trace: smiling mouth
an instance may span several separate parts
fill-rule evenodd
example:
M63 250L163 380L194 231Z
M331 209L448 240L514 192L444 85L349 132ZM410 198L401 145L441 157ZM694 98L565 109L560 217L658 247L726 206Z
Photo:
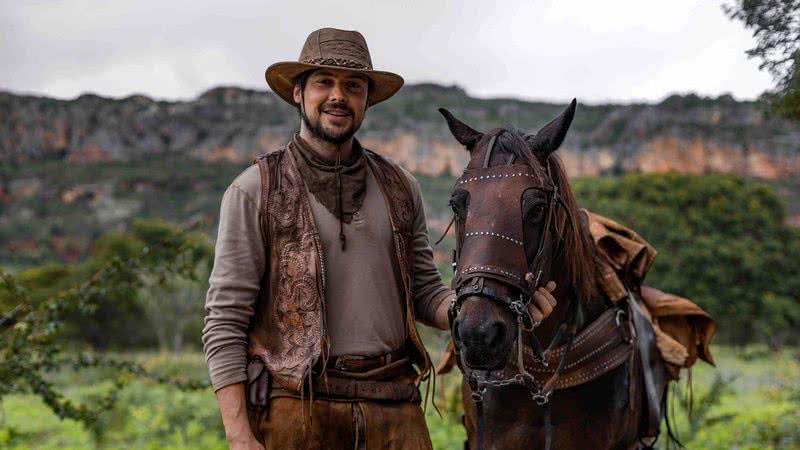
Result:
M352 115L349 112L340 110L326 110L328 111L323 111L324 113L337 117L348 117Z

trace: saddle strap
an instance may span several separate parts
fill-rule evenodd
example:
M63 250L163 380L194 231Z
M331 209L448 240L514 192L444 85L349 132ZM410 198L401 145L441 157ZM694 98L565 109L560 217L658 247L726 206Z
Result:
M605 374L619 366L629 358L633 350L633 337L631 325L627 316L622 310L613 308L605 312L575 336L572 346L567 355L562 371L552 387L556 390L562 390L589 382ZM526 346L523 352L523 363L526 370L538 380L546 380L554 375L566 346L559 347L545 354L546 366L536 358L532 349ZM501 377L512 378L518 371L515 361L504 368Z
M662 360L657 348L655 335L651 324L645 315L633 293L629 290L627 299L636 333L637 348L643 376L647 418L644 429L644 436L658 436L661 421L664 412L661 408L661 394L664 390L666 385L665 371Z

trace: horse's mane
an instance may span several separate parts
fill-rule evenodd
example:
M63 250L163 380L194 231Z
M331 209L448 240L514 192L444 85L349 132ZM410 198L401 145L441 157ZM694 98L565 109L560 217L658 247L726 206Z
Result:
M556 207L553 233L557 236L562 236L554 250L553 267L563 269L565 273L564 278L577 288L580 298L586 301L600 300L601 296L599 289L599 267L590 237L582 222L566 172L560 159L554 152L549 155L550 176L557 187L561 197L570 213L575 229L571 228L566 214L562 208ZM532 154L522 132L514 129L501 129L491 133L497 136L497 147L516 155L518 160L527 161L543 183L548 179L547 170Z

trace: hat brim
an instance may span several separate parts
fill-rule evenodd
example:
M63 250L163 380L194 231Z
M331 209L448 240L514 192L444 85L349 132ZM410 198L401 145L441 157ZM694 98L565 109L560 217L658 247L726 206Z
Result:
M271 65L265 70L265 78L268 85L278 96L291 105L296 105L293 96L293 90L297 76L308 70L328 68L338 70L350 70L355 72L362 73L372 81L368 94L367 105L371 106L381 102L393 96L404 84L404 80L401 76L391 72L373 70L353 69L339 66L310 64L295 62L279 62Z

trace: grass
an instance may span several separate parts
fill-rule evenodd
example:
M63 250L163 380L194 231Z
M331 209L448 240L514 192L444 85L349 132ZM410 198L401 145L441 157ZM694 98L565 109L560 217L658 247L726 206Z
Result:
M759 348L740 349L716 346L713 351L717 359L718 369L699 363L692 372L695 403L693 423L689 421L682 403L686 395L686 371L673 405L679 435L689 449L751 449L800 449L797 382L800 371L795 349L775 353ZM100 417L106 433L99 437L72 421L60 421L37 397L30 395L10 395L3 398L0 425L0 448L17 450L28 449L222 449L226 446L215 398L210 390L188 393L142 381L134 381L123 391L118 406ZM426 415L435 449L461 449L464 437L460 416L459 376L452 374L438 380L437 403L443 414L440 418L430 406ZM163 354L134 354L128 356L162 373L180 374L194 378L205 378L205 360L198 351L179 355ZM55 378L70 398L88 400L99 397L110 387L109 373L102 370L58 373ZM432 349L440 350L444 338L425 332ZM707 397L709 390L720 378L725 386L712 398Z

